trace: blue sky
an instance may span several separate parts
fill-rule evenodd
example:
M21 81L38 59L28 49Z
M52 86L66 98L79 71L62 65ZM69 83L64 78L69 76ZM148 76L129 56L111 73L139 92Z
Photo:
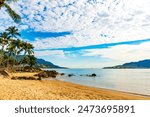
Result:
M22 33L21 34L22 38L26 38L31 41L35 41L37 38L41 39L45 38L49 38L54 37L55 38L63 36L69 35L72 33L70 32L44 32L36 31L38 32L28 30L24 30L20 32Z
M84 0L43 0L45 1L37 0L21 0L16 3L11 3L10 5L16 12L20 14L22 18L22 22L19 24L15 24L6 12L4 8L0 10L0 31L2 31L10 26L14 25L18 27L21 33L23 40L31 42L35 47L35 56L52 62L58 65L66 67L79 68L99 68L107 66L111 66L121 64L126 62L135 61L146 59L150 59L150 5L150 0Z

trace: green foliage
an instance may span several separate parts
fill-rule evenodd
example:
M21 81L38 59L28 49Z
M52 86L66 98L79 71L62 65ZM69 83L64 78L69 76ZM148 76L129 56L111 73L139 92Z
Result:
M0 33L0 66L5 66L3 67L10 66L13 68L13 66L24 66L25 64L31 67L33 67L36 63L36 59L34 55L33 56L34 52L33 49L34 49L33 45L27 42L25 42L17 38L21 36L20 33L19 33L17 28L13 26L14 27L9 27L9 28L5 30L5 32ZM22 58L19 58L19 56L22 56Z

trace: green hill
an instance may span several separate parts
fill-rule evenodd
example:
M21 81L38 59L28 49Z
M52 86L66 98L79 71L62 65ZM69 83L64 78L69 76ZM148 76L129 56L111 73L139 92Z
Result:
M137 61L139 62L134 62L126 63L122 65L119 65L111 67L104 67L104 69L127 69L131 68L132 69L137 69L135 68L139 69L138 68L140 69L144 68L142 69L146 68L150 68L150 59L146 59L148 60Z
M63 68L65 67L61 67L57 65L55 65L52 63L48 61L46 61L43 59L38 59L37 57L37 66L41 68Z

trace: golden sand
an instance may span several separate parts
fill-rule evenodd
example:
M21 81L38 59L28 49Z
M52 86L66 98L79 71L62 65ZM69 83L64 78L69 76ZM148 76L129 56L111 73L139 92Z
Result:
M145 96L137 95L126 93L115 91L103 89L94 88L80 85L75 84L61 81L55 80L44 80L40 81L32 80L15 80L0 78L0 99L3 100L120 100L118 99L125 100L144 100L149 99L150 101L150 97ZM35 74L36 73L17 73L12 75L16 76L31 76Z

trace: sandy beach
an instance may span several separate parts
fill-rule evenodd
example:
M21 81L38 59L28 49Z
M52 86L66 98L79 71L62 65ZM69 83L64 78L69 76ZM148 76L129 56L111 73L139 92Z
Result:
M150 100L150 97L146 96L139 95L126 93L122 92L96 88L85 86L75 84L61 81L55 80L40 80L42 81L34 80L13 80L5 78L0 78L0 99L3 100ZM18 76L22 75L23 76L31 76L35 74L36 73L15 73L14 76Z

